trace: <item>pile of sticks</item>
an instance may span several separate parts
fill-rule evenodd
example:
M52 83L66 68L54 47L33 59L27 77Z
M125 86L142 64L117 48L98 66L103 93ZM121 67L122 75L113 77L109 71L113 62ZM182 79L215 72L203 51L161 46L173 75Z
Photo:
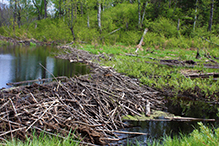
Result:
M27 136L31 138L34 129L38 135L41 131L42 132L63 138L67 136L71 130L76 132L70 134L83 143L98 144L104 145L110 141L120 140L115 132L121 129L127 125L122 120L122 116L127 115L140 115L146 112L146 105L150 105L150 109L162 110L163 106L163 98L159 97L159 93L149 87L141 85L135 80L115 72L111 68L103 67L99 67L95 69L95 73L78 77L71 78L64 82L58 81L45 84L33 84L29 86L24 86L8 90L0 90L0 139L3 140L14 138L25 139Z

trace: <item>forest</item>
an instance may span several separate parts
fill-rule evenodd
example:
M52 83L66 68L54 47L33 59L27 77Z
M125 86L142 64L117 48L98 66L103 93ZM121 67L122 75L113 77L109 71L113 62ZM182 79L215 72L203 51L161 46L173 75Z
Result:
M119 138L120 133L143 135L149 139L130 142L126 141L122 144L133 145L141 145L141 142L148 145L217 145L219 141L219 74L218 70L219 66L219 24L219 0L213 0L7 0L1 0L0 5L0 53L8 55L12 49L8 49L5 44L15 44L18 48L11 54L15 54L11 59L12 64L19 64L21 68L12 73L19 72L22 77L30 72L35 75L30 79L26 79L28 83L38 81L35 76L41 72L50 74L56 81L43 84L33 84L23 87L13 88L9 91L5 89L0 89L0 116L0 136L3 140L12 139L7 145L20 145L19 141L13 141L13 137L20 138L27 145L48 145L49 141L55 145L76 145L84 144L93 145L97 144L104 145L111 142L123 141ZM68 77L60 75L60 80L46 69L50 65L46 64L56 58L64 60L68 63L83 63L92 74L70 76L70 71ZM143 132L117 131L127 126L123 121L136 121L137 120L150 122L150 126L146 128L148 133ZM67 71L74 70L69 65L58 62L54 62L50 68L54 68L55 72L64 72L64 67ZM52 50L58 49L64 51L54 57ZM180 126L187 130L187 133L179 133L181 129L176 129ZM153 137L152 132L156 134L163 133L162 138ZM47 57L40 61L35 59L45 55ZM13 80L10 85L21 83ZM75 67L86 71L87 68L81 69L79 65ZM36 72L31 69L40 67ZM29 46L29 51L25 50L25 46ZM19 62L13 59L21 57ZM174 133L174 129L178 130L178 135ZM30 136L32 140L27 139L26 135ZM49 60L46 53L51 55ZM170 122L177 122L178 126ZM32 129L36 130L36 133L32 133ZM170 130L169 135L164 132ZM39 57L33 57L34 53Z
M195 47L208 47L204 41L200 44L201 41L206 39L216 43L218 32L218 19L219 12L218 8L219 2L212 0L88 0L10 0L8 5L0 3L0 34L4 36L9 36L22 39L34 38L40 41L55 41L58 43L76 42L81 43L92 43L109 44L122 43L126 45L137 45L145 28L148 28L148 32L145 38L144 44L148 47L156 47L160 48L171 47L180 47L184 48Z

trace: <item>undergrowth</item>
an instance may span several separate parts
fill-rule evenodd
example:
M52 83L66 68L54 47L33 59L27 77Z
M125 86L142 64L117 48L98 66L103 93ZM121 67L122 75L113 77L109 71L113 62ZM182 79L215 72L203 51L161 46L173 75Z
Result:
M218 99L217 95L219 87L219 80L213 80L213 77L203 79L199 78L192 79L188 77L186 77L181 73L184 71L195 71L199 73L206 73L213 72L218 73L218 69L210 69L203 66L209 58L203 56L207 53L219 56L217 48L207 49L200 49L199 52L203 58L197 59L196 58L197 49L181 49L177 48L171 49L164 49L149 48L143 47L143 51L139 51L139 53L135 54L135 46L126 46L122 44L112 46L108 46L82 45L81 49L88 51L94 54L107 54L111 57L109 61L109 57L103 58L100 64L114 67L118 72L123 73L129 76L134 78L138 78L142 83L155 88L159 90L164 90L168 89L172 91L177 95L178 93L187 92L191 93L198 98L200 94L207 99ZM191 60L198 62L199 65L191 68L180 66L173 67L159 64L159 59L175 59L180 61ZM130 54L134 55L136 56L130 56ZM197 93L197 89L200 93ZM217 62L219 60L214 60Z

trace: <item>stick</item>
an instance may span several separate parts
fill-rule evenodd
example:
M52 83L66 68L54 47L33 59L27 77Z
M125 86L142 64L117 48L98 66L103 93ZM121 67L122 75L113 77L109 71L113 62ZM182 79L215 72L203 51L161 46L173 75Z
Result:
M19 117L17 116L18 114L14 105L10 97L9 99L10 101L14 110L15 114L15 115L18 119L21 124L21 121Z
M38 103L38 102L32 93L30 91L30 94L36 103Z
M58 101L56 100L52 103L54 104L51 104L49 108L47 108L41 116L36 120L25 130L26 132L39 120L40 120L47 111L51 109L50 108Z
M1 134L0 133L0 137L6 135L6 134L15 132L26 128L26 127L27 126L23 127L13 130L5 132Z

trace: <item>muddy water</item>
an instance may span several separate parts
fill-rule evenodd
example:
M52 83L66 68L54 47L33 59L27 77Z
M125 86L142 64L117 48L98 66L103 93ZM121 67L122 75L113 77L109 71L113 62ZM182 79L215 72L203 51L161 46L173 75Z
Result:
M86 66L82 64L78 63L71 63L67 60L57 59L53 56L58 50L53 47L45 47L41 46L39 47L0 47L0 88L6 88L11 87L6 85L6 83L16 82L46 78L52 78L52 76L49 72L50 72L56 76L64 76L71 77L75 75L85 74L89 72L89 68ZM40 66L39 63L40 63L45 67L47 68L48 72Z

